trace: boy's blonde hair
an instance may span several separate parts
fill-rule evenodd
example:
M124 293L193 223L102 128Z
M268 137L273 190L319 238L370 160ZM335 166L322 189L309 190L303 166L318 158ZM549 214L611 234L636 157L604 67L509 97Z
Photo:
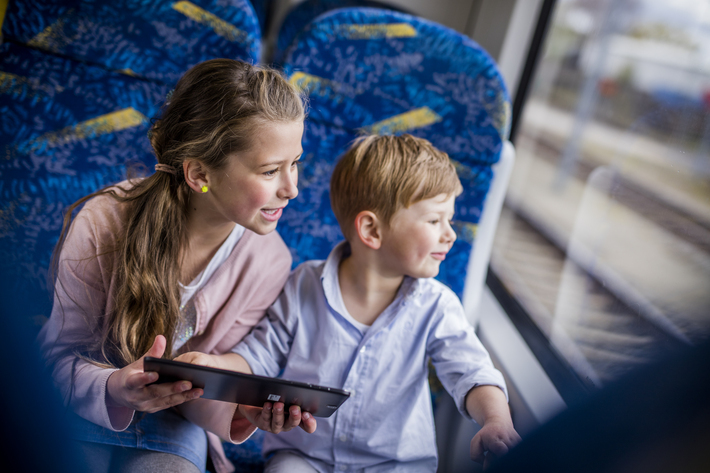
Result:
M389 225L394 214L400 209L441 194L452 195L459 195L463 190L454 166L447 154L435 148L429 141L406 134L398 136L387 135L381 136L370 135L358 138L335 166L330 187L331 206L346 239L351 239L354 224L354 220L358 213L365 210L372 211L385 225Z

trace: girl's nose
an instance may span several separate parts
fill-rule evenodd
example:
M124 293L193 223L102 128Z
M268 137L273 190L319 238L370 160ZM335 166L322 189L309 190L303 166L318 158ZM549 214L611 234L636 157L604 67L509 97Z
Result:
M280 189L277 193L278 196L283 199L294 199L298 194L297 181L298 183L298 171L295 166L291 172L284 173L282 174L284 177L281 183Z

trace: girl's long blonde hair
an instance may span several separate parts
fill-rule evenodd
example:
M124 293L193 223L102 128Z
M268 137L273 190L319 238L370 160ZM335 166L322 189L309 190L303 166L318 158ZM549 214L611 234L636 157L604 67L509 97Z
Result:
M159 333L167 338L166 356L171 356L174 334L179 321L179 286L180 262L187 245L186 212L190 191L183 174L183 162L188 159L197 160L209 171L218 172L226 166L231 155L250 150L253 135L259 127L270 123L300 121L305 118L302 95L279 73L266 67L254 66L237 60L215 59L198 64L185 73L165 103L160 118L154 120L150 133L151 142L159 164L173 168L177 173L157 172L144 179L131 181L131 186L124 192L108 187L82 198L67 209L60 238L53 255L52 272L56 277L60 253L70 226L73 212L86 201L96 196L107 194L123 205L128 205L124 232L118 238L115 274L117 292L106 296L115 298L115 310L89 322L98 325L97 330L100 336L75 349L76 354L101 365L122 367L135 361L147 352Z

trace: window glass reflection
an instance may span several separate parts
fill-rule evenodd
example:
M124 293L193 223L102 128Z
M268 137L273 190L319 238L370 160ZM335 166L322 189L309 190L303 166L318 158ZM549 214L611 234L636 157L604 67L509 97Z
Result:
M530 314L554 347L586 382L597 387L679 344L695 343L710 334L710 73L710 0L559 0L530 95L524 109L516 139L517 159L499 226L491 264L494 271Z

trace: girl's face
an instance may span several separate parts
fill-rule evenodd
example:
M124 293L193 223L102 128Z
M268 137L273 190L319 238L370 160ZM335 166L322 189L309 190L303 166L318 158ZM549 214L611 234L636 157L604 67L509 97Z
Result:
M222 172L213 173L209 190L217 215L229 221L237 223L258 234L266 234L274 230L285 206L298 195L297 183L298 179L297 163L303 151L301 144L304 126L301 121L263 125L256 129L252 147L249 151L231 155L229 164Z

